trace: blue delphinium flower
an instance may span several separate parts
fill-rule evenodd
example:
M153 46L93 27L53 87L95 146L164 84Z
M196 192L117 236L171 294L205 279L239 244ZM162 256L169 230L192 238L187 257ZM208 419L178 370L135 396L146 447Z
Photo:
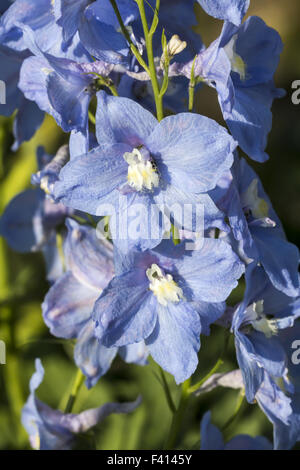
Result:
M283 46L279 35L274 29L267 27L263 20L257 17L249 17L239 28L228 22L225 23L220 37L210 45L210 47L199 54L195 63L195 76L198 76L209 85L216 88L223 116L233 136L238 142L243 151L253 159L262 162L268 159L265 149L267 144L267 136L271 129L272 119L271 107L274 99L284 95L284 91L275 87L273 78L279 61L279 57ZM192 62L182 69L189 75L191 70Z
M266 438L262 436L252 437L248 435L243 434L235 436L230 441L225 444L221 431L217 427L211 423L211 415L210 410L204 414L202 419L201 426L201 446L200 450L272 450L273 448L272 444Z
M22 423L29 435L30 443L33 448L37 450L70 450L76 443L76 435L87 431L102 421L108 416L113 413L129 413L135 410L140 403L139 397L135 402L127 403L107 403L98 408L90 409L84 411L78 414L65 414L59 410L54 410L37 398L35 392L43 380L44 374L44 369L39 358L35 362L36 371L32 376L30 382L30 394L22 412Z
M73 220L67 220L68 234L64 246L64 252L67 271L56 281L47 294L42 305L43 315L45 322L54 336L70 339L75 337L77 340L74 352L75 361L87 378L86 384L88 388L94 386L100 377L106 373L118 352L125 361L145 364L147 356L146 348L143 342L121 348L107 348L95 337L92 313L95 302L114 274L113 249L111 243L105 240L101 241L97 238L95 229L87 226L82 226Z
M56 247L56 228L63 224L66 217L74 213L72 209L66 208L62 203L56 204L50 196L51 192L51 186L57 177L58 173L68 157L68 148L63 146L54 158L50 155L46 154L43 148L39 147L37 152L39 172L32 177L32 183L38 187L25 190L13 198L5 209L0 221L0 234L4 237L11 248L16 251L23 253L34 251L42 251L46 260L48 279L51 281L61 274L62 267Z
M205 11L210 15L218 19L230 21L232 23L237 26L239 26L248 9L250 4L250 0L197 0Z
M231 167L233 159L232 153L236 145L234 141L224 128L208 118L190 113L184 113L174 116L169 116L158 123L152 114L131 100L109 96L99 91L96 118L96 134L99 146L87 154L73 159L63 168L54 189L56 199L71 207L97 215L110 215L114 211L118 216L142 206L143 214L142 234L137 234L136 244L139 244L138 236L144 239L143 249L157 245L159 240L151 238L150 232L159 234L159 218L153 216L152 209L165 211L168 215L176 203L183 212L185 220L178 220L182 214L175 214L175 223L192 231L196 223L195 216L197 204L204 206L204 217L206 223L224 228L223 216L206 192L214 188L218 180L227 169ZM124 231L121 238L128 238L127 227L120 223L119 229Z
M53 116L58 124L65 132L69 132L73 130L78 131L86 135L88 131L88 110L91 98L95 94L96 90L94 86L95 80L95 72L105 77L111 72L111 66L102 62L92 62L92 58L85 58L86 62L76 61L72 58L57 56L44 52L38 48L33 31L26 26L22 26L23 31L29 48L35 54L27 58L23 63L20 73L19 87L26 98L36 102L40 109Z
M300 316L300 298L291 298L274 288L262 268L257 266L253 263L246 271L246 288L244 299L234 312L232 324L232 328L235 335L235 343L238 362L243 375L246 395L249 402L253 402L257 392L265 378L265 372L275 380L284 377L287 372L287 355L278 335L280 330L292 327L296 318Z
M237 280L243 272L243 266L227 243L213 239L204 239L202 248L194 251L186 251L184 242L176 246L169 240L164 242L156 249L143 252L131 251L126 254L120 251L116 263L116 275L95 304L93 315L95 321L96 335L103 344L108 347L123 346L145 340L151 355L164 369L173 374L177 383L184 381L194 372L198 362L197 354L200 347L200 333L209 334L209 325L223 314L225 306L224 301L237 284Z
M233 237L232 241L242 259L248 264L254 261L261 264L265 270L270 280L277 289L292 297L298 295L299 283L298 273L299 259L299 252L297 247L287 241L281 222L273 208L270 200L265 192L258 176L245 160L236 158L235 162L232 168L232 174L228 173L224 178L213 196L219 208L227 214Z
M77 37L70 43L62 48L62 29L56 23L51 0L42 0L38 3L34 0L16 0L1 18L0 23L0 77L6 84L6 104L0 104L0 113L7 116L11 114L15 109L19 109L14 122L14 130L15 142L12 150L17 150L24 140L28 140L32 137L43 121L44 111L51 112L51 105L47 107L41 97L43 83L42 78L46 81L50 66L46 59L43 64L40 59L37 63L32 56L37 50L39 55L47 52L52 57L66 58L78 62L88 62L92 60L87 52L81 45ZM30 58L31 70L31 79L35 76L34 84L29 81L23 89L19 82L20 72L26 62L26 58ZM31 32L31 44L28 39L29 31ZM31 48L34 41L35 49ZM25 98L24 93L30 98ZM70 108L70 98L68 104Z

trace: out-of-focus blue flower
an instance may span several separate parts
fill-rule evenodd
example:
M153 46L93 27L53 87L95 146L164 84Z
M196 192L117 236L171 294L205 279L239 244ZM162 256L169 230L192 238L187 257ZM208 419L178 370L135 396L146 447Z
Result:
M232 175L223 178L223 188L218 187L213 197L217 204L228 216L229 221L237 251L246 264L254 261L261 264L265 270L270 280L277 289L292 297L298 295L299 283L298 273L299 259L299 252L297 247L287 241L282 225L268 197L265 192L258 176L244 159L237 158L232 169Z
M209 85L216 88L223 115L233 136L238 142L240 146L252 159L262 162L268 159L265 149L267 144L267 136L271 129L272 121L271 107L274 99L283 96L284 91L275 87L273 76L279 63L279 57L283 47L280 36L274 29L267 27L263 20L257 17L249 17L239 28L228 22L225 23L220 37L210 45L210 47L199 54L195 64L195 75L199 77ZM182 69L189 77L192 62Z
M0 115L9 116L17 109L18 109L14 122L13 133L15 138L15 142L12 149L16 151L23 141L30 140L43 121L44 113L33 103L24 98L23 94L18 87L19 74L22 63L29 56L28 52L19 52L11 49L0 43L0 80L4 82L5 86L4 94L1 98L0 109Z
M300 299L288 297L281 292L276 290L270 282L263 269L253 263L246 271L246 290L243 300L236 310L233 316L232 327L235 337L237 358L243 377L246 395L249 402L253 402L256 394L263 382L267 373L274 380L287 376L287 356L279 335L280 330L292 327L295 321L300 315Z
M71 207L97 215L111 215L112 210L117 214L141 207L144 211L142 233L145 229L147 235L140 233L135 240L137 245L144 239L143 249L157 245L161 238L159 218L154 216L152 208L170 213L175 203L184 211L185 221L179 221L179 215L175 214L175 223L192 231L196 224L195 217L197 204L204 206L204 216L206 224L224 227L223 216L206 192L214 188L219 178L232 165L235 142L225 129L206 117L190 113L184 113L174 116L169 116L158 123L154 116L136 103L126 98L116 98L99 91L96 118L96 133L99 146L87 154L73 159L64 167L60 174L60 181L55 184L54 192L57 200ZM127 227L120 224L120 230L124 231L123 238L128 239ZM155 240L151 238L150 233L158 234Z
M65 207L63 204L54 202L51 197L47 197L45 191L51 194L51 185L55 180L55 170L58 172L67 159L68 151L66 147L62 147L55 158L45 153L43 148L39 147L37 154L40 171L32 177L32 182L40 187L25 190L13 198L6 208L0 220L0 234L4 237L11 248L16 251L24 253L31 251L42 251L46 260L48 279L52 280L61 273L62 268L56 248L56 228L64 223L65 218L73 213L74 211Z
M151 355L164 369L173 374L177 383L182 382L194 372L198 362L197 354L200 347L200 333L209 334L209 325L222 315L225 306L223 302L235 286L243 271L243 267L227 243L213 239L204 239L202 248L194 251L186 251L184 242L175 247L172 241L165 241L156 249L143 252L131 251L125 255L121 252L116 269L117 275L109 284L95 304L93 315L96 328L96 335L106 347L123 346L145 340Z
M40 101L29 96L28 101L19 87L19 79L21 67L26 59L30 57L36 65L31 53L41 56L45 52L54 57L66 58L81 62L89 62L91 58L78 41L78 37L64 47L62 45L62 29L56 24L51 0L42 0L38 2L31 0L16 0L13 4L1 18L0 23L0 64L0 78L6 84L6 104L0 104L0 113L9 116L15 109L19 109L14 122L14 130L15 142L12 150L17 150L23 141L30 139L41 125L44 115L44 111L49 112L50 106L40 106ZM28 86L28 96L35 85L35 95L41 96L41 78L50 67L45 58L45 64L39 62L36 70L31 69L32 77L37 75L34 85ZM31 41L27 38L31 31ZM31 48L34 42L35 47ZM36 104L31 101L36 101Z
M211 423L211 415L210 410L204 414L202 419L201 426L201 446L200 450L272 450L273 448L272 444L265 438L261 436L253 437L243 434L233 437L230 441L225 444L221 431L217 427Z
M95 302L114 274L113 249L111 243L107 241L101 241L97 238L95 229L87 226L82 226L72 220L67 220L68 234L64 246L64 251L67 270L53 285L46 296L42 306L44 320L53 335L64 338L76 338L77 342L74 353L75 361L87 378L86 384L88 388L92 387L102 375L106 373L118 352L126 362L132 362L140 364L146 364L147 352L143 342L121 348L107 348L95 337L92 313Z
M113 413L129 413L135 410L141 401L139 397L135 402L127 403L107 403L98 408L86 410L78 414L65 414L59 410L54 410L37 398L35 392L43 380L44 374L44 369L39 358L35 362L36 371L32 376L30 382L30 394L22 412L22 423L29 435L30 443L33 448L39 450L69 450L76 444L76 435L83 433L87 431L102 421L108 416Z
M210 15L218 19L230 21L232 23L237 26L241 25L242 20L248 9L250 4L250 0L197 0L205 11Z

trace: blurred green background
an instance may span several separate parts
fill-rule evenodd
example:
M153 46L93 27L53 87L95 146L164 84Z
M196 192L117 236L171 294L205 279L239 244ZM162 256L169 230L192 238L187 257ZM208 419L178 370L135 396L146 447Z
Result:
M52 338L42 320L40 305L48 288L43 260L40 254L21 255L10 250L4 240L0 237L0 339L5 341L7 346L7 364L0 366L0 449L30 449L27 436L20 423L20 411L28 395L29 379L34 369L34 358L41 357L45 369L45 379L38 392L40 398L55 408L65 405L76 369L72 360L73 344ZM273 107L273 126L267 150L271 159L263 165L255 164L255 168L261 177L286 230L289 240L300 246L300 107L291 103L291 83L300 77L300 4L298 0L252 0L249 14L261 16L266 23L279 31L285 45L276 79L277 86L285 89L287 93L285 98L276 101ZM92 436L82 443L82 448L115 449L161 449L171 423L171 414L167 405L162 386L157 378L158 368L152 361L145 367L127 365L117 359L108 374L89 392L83 387L75 406L75 412L110 401L134 399L140 392L143 396L143 403L137 411L130 415L111 416L95 429ZM17 153L11 153L10 148L13 141L11 131L12 120L0 118L0 215L12 197L29 186L31 173L36 170L35 152L38 145L43 145L48 153L54 153L61 144L67 142L67 136L58 129L52 118L47 117L42 127L31 142L24 144ZM221 427L233 413L238 393L233 390L217 390L191 401L183 423L179 448L199 448L199 429L201 417L206 410L211 409L214 422ZM271 438L273 429L258 407L244 403L238 417L225 433L226 440L237 433L262 434ZM201 377L210 370L221 353L224 339L220 328L214 326L210 339L203 338L196 378ZM196 111L222 121L214 90L206 88L197 95ZM207 46L219 33L222 23L208 17L197 8L198 30ZM228 370L236 367L232 338L223 369ZM178 390L171 376L167 376L175 400L178 396Z

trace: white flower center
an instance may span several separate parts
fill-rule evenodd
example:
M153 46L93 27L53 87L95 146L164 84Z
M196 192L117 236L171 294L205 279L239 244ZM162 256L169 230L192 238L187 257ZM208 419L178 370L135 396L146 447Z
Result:
M240 75L240 79L243 81L247 78L246 75L246 65L244 61L241 57L241 56L236 53L235 49L237 37L235 34L232 38L224 48L224 49L229 60L230 60L231 66L232 71L237 73Z
M134 148L132 152L128 152L124 153L123 157L128 165L128 184L134 189L138 191L145 189L151 190L159 186L159 175L156 169L150 160L143 157L143 156L139 149Z
M157 264L152 264L150 268L146 270L146 274L150 282L149 287L156 297L159 303L164 306L167 306L168 302L172 302L177 303L184 298L182 290L173 279L173 277L169 274L165 275Z
M246 312L247 316L251 323L254 329L262 333L268 338L278 333L278 329L276 319L269 320L265 315L263 307L264 301L260 300L261 301L255 302L248 307Z

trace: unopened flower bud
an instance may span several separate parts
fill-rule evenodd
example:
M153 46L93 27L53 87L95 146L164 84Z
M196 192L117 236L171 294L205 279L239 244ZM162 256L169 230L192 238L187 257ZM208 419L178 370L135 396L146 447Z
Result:
M173 35L167 45L167 54L170 61L175 55L180 53L181 52L185 49L187 45L186 41L182 41L179 37L178 35ZM165 59L165 53L163 53L161 57L160 65L162 69L163 67L164 69Z

